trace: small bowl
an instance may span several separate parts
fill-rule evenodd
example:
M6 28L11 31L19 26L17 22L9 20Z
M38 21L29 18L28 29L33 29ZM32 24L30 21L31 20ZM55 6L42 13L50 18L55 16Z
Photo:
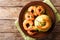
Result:
M27 35L34 38L42 38L48 36L48 34L50 34L55 26L56 20L54 13L52 9L53 8L49 8L51 7L45 3L41 1L34 1L32 2L31 2L24 6L19 15L19 20L18 18L19 25L22 30L25 34L26 35ZM48 14L51 18L52 22L52 25L50 29L46 32L36 33L38 34L33 35L29 35L25 29L24 31L23 25L23 21L26 10L31 6L37 6L35 5L40 5L44 7L48 12Z

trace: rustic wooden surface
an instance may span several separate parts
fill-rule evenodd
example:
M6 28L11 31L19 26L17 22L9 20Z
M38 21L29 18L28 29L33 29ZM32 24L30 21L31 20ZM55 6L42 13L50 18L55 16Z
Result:
M0 40L23 40L23 39L16 28L14 23L15 21L19 16L19 14L21 10L24 6L25 5L30 2L33 1L37 1L35 0L0 0ZM60 40L60 22L58 23L57 23L53 31L50 35L45 38L41 39L42 40ZM60 12L60 0L51 0L59 12ZM41 0L36 0L39 1L43 1ZM38 40L40 40L39 38Z

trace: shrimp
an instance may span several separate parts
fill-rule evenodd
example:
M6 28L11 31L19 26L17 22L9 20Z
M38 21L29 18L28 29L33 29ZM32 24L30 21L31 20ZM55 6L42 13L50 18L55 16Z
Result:
M35 15L36 17L36 6L32 6L28 8L28 11Z
M33 22L28 20L24 20L23 25L24 29L27 30L31 30L33 29L29 27L33 26Z
M26 32L30 35L32 35L36 34L36 32L32 32L31 30Z
M41 16L39 16L36 18L36 20L35 20L35 26L37 26L38 29L40 30L39 30L44 32L46 31L49 30L50 27L51 27L51 19L47 15L41 15ZM42 26L40 25L41 24L40 22L43 21L45 22L45 25ZM37 19L39 22L36 21ZM38 23L36 24L36 23ZM39 19L39 20L38 19ZM40 23L40 24L39 23ZM37 25L38 24L38 25Z
M37 15L41 15L42 13L43 11L44 13L44 8L42 6L38 6L36 9L36 13Z
M27 12L25 15L25 19L28 20L34 20L34 16L31 12Z

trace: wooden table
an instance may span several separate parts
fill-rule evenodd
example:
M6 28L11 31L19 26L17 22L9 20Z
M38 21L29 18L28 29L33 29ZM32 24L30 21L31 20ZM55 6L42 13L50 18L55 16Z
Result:
M24 5L25 5L31 1L34 1L34 0L0 0L0 40L23 40L23 39L19 33L16 27L16 28L14 23L16 19L17 19L22 8L24 7ZM40 40L60 40L60 22L56 24L55 28L54 28L53 32L47 37ZM57 9L60 12L60 0L51 0ZM42 0L37 0L37 1L42 1ZM36 1L36 0L35 0Z

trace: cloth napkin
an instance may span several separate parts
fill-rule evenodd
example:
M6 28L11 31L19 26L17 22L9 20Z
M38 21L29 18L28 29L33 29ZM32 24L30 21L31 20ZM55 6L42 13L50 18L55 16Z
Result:
M59 19L60 15L58 11L57 11L53 4L50 0L44 0L43 2L47 4L51 7L55 14L57 20L55 21L58 22L60 21L60 17ZM16 20L15 23L16 27L20 33L21 35L24 39L25 40L36 40L36 38L33 38L26 35L24 33L21 29L18 23L18 20Z

